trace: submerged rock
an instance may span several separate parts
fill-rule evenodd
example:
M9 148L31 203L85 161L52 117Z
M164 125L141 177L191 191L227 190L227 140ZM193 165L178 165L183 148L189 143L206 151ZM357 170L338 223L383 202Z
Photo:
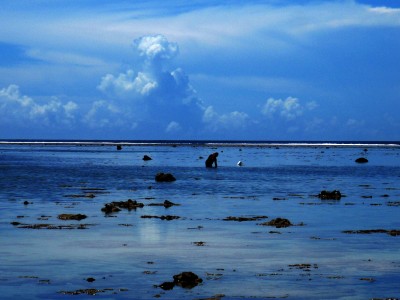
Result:
M161 173L157 173L155 177L155 181L160 182L171 182L176 181L176 179L172 174L168 173L164 173L160 172Z
M350 234L370 234L381 233L385 233L392 236L399 236L400 234L400 230L395 230L377 229L372 229L368 230L350 230L342 231L343 233Z
M166 200L162 203L151 203L147 205L150 206L165 206L163 207L168 208L174 206L178 206L181 204L177 204L172 202L168 200Z
M118 212L121 210L122 209L120 209L112 203L107 203L109 204L105 204L105 206L100 210L106 213L107 214Z
M91 193L86 193L84 194L74 194L64 195L64 197L73 198L95 198L96 196L95 194Z
M318 265L317 264L301 263L299 264L292 264L288 265L290 269L294 269L292 268L303 270L310 270L311 268L318 269Z
M144 204L136 201L136 200L129 199L126 201L115 201L107 204L100 210L108 214L109 213L118 212L122 209L135 210L135 209L144 207Z
M322 199L323 200L340 200L342 196L340 191L337 190L329 191L324 190L319 193L321 194L318 194L318 198Z
M12 224L18 228L27 229L35 229L39 230L44 229L55 230L68 229L66 230L79 229L86 229L90 226L93 226L93 224L75 224L61 225L45 224L39 223L41 224L25 224L19 223L21 224Z
M241 216L239 217L229 216L225 218L222 220L227 221L235 221L239 222L248 221L256 221L261 219L265 219L269 217L265 216L262 216L246 217Z
M278 218L272 220L268 222L261 223L260 225L265 226L273 226L277 228L283 228L288 227L294 225L287 219L278 217Z
M180 217L179 216L169 215L156 216L150 215L144 215L140 217L143 218L156 218L158 219L170 221L171 220L180 219Z
M90 289L78 289L80 290L70 291L59 291L58 293L66 295L80 295L84 294L93 296L100 293L104 293L105 291L106 290Z
M87 216L83 214L60 214L59 216L58 214L58 219L63 220L76 220L80 221L81 220L87 218Z

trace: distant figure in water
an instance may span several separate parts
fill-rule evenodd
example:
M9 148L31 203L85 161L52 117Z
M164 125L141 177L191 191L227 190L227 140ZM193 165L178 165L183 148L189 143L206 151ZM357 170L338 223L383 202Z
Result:
M216 152L214 153L209 155L209 156L205 162L206 168L211 168L213 164L215 164L215 168L217 168L217 162L218 152Z

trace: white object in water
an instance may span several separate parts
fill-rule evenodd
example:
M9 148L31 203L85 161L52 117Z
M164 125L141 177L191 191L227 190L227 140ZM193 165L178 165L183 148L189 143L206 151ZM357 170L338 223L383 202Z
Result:
M237 164L238 166L242 166L243 164L242 160L241 162L240 160Z

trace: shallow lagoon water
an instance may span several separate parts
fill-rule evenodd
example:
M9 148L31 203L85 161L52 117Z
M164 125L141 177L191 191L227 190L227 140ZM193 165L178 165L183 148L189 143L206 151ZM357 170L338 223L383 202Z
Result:
M400 229L400 148L395 146L380 147L350 146L310 146L180 145L144 145L124 146L120 152L112 145L32 145L0 144L0 237L0 287L3 299L77 299L93 297L105 299L205 299L210 297L228 299L261 299L276 298L299 299L363 299L400 297L400 237L383 233L365 234L345 234L345 230ZM191 290L179 287L166 291L157 286L184 271L192 271L204 280ZM143 208L126 210L107 216L100 210L106 203L134 199L145 204ZM11 225L12 221L27 224L89 224L86 229L29 229ZM278 217L288 218L295 226L280 228L259 225ZM338 200L321 200L315 196L321 191L337 189L345 196ZM204 159L215 150L220 152L218 169L204 169ZM159 172L171 172L178 180L171 183L155 183L154 176ZM87 218L80 221L61 221L57 217L61 213L86 214ZM92 288L101 290L96 296L65 294L61 292ZM178 220L143 219L143 215L180 215ZM256 221L224 221L228 216L240 217L269 216ZM168 200L180 205L166 209L162 206L148 206ZM356 164L353 160L362 156L368 158L368 164ZM148 154L153 160L144 162L142 156ZM79 197L86 194L95 194L94 198ZM235 165L239 160L245 164L241 167ZM91 283L85 280L91 277L97 279ZM197 246L195 242L204 242L204 246Z

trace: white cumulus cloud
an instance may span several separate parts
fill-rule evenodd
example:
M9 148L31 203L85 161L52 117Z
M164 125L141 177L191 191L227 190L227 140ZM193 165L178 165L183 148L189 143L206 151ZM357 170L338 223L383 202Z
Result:
M189 77L182 68L174 67L172 62L178 53L178 48L177 44L170 42L162 35L149 35L134 40L135 52L141 59L141 64L136 66L136 72L133 67L118 75L107 74L102 79L98 87L103 92L113 101L114 105L124 111L120 116L120 120L127 119L135 119L139 127L159 131L163 127L165 133L172 134L181 133L196 137L197 133L209 130L213 132L245 128L249 121L248 114L238 111L227 112L220 114L216 112L212 106L207 107L199 97L190 82ZM99 120L98 124L108 124L105 118Z
M79 106L75 102L69 101L67 103L63 103L58 99L54 97L50 100L42 103L39 103L30 97L22 94L20 92L19 86L15 85L9 85L9 86L0 90L0 113L1 119L0 123L16 123L20 125L29 126L28 121L40 125L63 124L70 124L74 121L76 112Z
M266 115L267 117L272 118L277 115L287 120L292 120L302 115L305 110L311 110L315 109L318 105L314 101L306 103L306 105L302 105L299 99L294 97L288 97L284 100L280 99L269 98L263 106L261 110L262 114Z
M151 91L157 87L157 82L152 78L151 74L140 72L135 73L133 70L127 70L126 73L121 73L117 76L110 74L105 75L102 79L100 84L98 87L101 91L111 93L123 98L127 97L136 98L143 96L149 95Z
M182 130L194 133L202 123L202 118L204 107L196 92L190 83L189 78L181 68L173 67L172 59L178 54L178 47L176 43L170 42L162 35L151 35L138 38L133 43L137 61L141 63L131 67L126 71L118 75L108 74L103 76L98 87L108 98L107 103L112 103L120 112L120 121L134 119L137 125L148 129L165 128L165 132L175 132ZM98 114L91 113L90 120L94 120ZM108 124L104 118L98 124Z
M163 61L163 60L167 61L175 57L178 53L179 49L177 43L169 42L165 36L161 35L150 35L148 36L144 36L134 40L133 44L139 53L140 56L145 57L146 60L150 62L159 61Z
M228 113L222 114L218 114L212 106L208 106L205 110L203 116L203 122L207 124L211 130L215 131L221 128L224 129L244 129L247 124L249 120L249 115L243 112L235 111Z
M165 131L168 133L175 132L177 132L181 130L181 127L179 123L174 121L171 121L168 125Z

